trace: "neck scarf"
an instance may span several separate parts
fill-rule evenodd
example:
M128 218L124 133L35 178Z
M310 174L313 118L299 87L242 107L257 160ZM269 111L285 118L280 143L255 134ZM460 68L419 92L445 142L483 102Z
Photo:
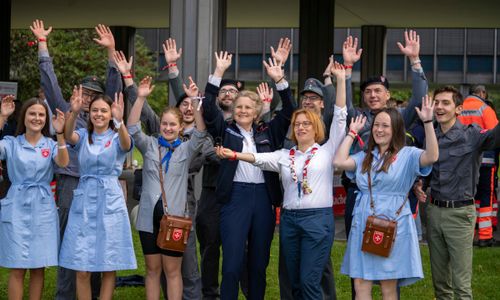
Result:
M170 143L161 136L158 139L158 141L159 145L165 147L166 149L166 153L163 157L161 163L162 166L165 162L166 163L165 168L165 173L167 173L169 166L169 161L171 157L173 152L182 142L178 137L173 143Z

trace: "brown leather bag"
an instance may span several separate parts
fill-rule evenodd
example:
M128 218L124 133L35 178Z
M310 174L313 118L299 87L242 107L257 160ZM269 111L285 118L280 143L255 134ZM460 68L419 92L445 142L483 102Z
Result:
M370 206L372 211L372 215L368 216L366 223L365 230L363 234L362 247L361 251L384 257L389 257L396 238L397 228L397 218L406 204L408 196L396 213L395 219L391 219L383 215L375 216L375 205L373 199L371 181L371 173L369 170L368 175L368 182L370 197Z
M157 239L157 246L162 249L180 252L184 252L187 244L192 225L192 220L186 213L184 217L169 215L168 210L166 195L164 188L164 181L161 160L160 148L159 146L158 151L160 159L159 168L158 166L161 189L161 196L164 210L164 214L160 223L159 233Z

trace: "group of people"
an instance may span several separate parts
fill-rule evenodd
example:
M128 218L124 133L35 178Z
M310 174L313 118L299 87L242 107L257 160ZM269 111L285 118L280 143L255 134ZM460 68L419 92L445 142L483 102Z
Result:
M496 123L489 128L460 123L457 118L463 111L463 96L453 87L440 87L430 96L419 56L421 40L415 31L405 32L405 42L397 44L412 66L412 96L406 109L387 108L390 95L388 79L383 76L372 77L360 84L365 109L353 108L352 67L362 56L356 39L349 36L343 44L343 64L337 63L331 56L324 73L324 82L311 78L304 83L297 110L283 68L291 49L290 40L282 38L267 61L262 61L271 82L259 84L256 92L243 89L243 82L224 78L225 71L232 65L232 55L224 51L215 53L215 67L202 94L191 76L185 85L176 66L182 52L171 38L163 44L171 89L178 103L156 115L147 101L154 87L152 78L146 77L136 84L132 74L132 59L115 50L114 38L108 27L98 24L96 42L107 49L109 58L105 85L95 76L86 77L74 87L69 103L63 99L46 43L52 28L46 29L42 21L36 20L30 28L37 39L41 85L47 100L31 99L25 102L19 116L17 132L0 140L0 159L6 160L12 184L5 198L0 201L0 266L10 268L8 299L22 299L25 273L30 272L30 298L41 299L45 267L58 266L56 299L112 299L117 270L133 269L137 266L128 214L119 178L126 155L135 146L143 155L142 188L136 224L146 265L146 299L159 299L161 288L168 299L237 299L240 285L247 299L265 299L266 273L276 221L276 208L281 207L279 231L280 255L279 272L281 299L336 299L331 254L335 232L333 212L333 176L335 170L344 171L347 194L346 225L348 240L341 271L352 278L353 299L371 299L372 283L380 283L383 299L398 299L399 287L411 284L424 277L416 228L408 199L410 193L423 202L430 186L430 203L427 207L427 238L430 250L432 278L437 299L471 299L472 247L476 217L474 199L482 152L500 147L500 129ZM164 210L161 198L161 183L165 191L169 213L178 216L191 215L194 225L184 252L161 249L156 242ZM361 250L367 217L383 215L397 222L397 234L390 257L381 257ZM425 140L423 149L407 145L406 135L415 122L421 125ZM0 129L14 110L13 97L8 96L1 100ZM194 195L194 177L203 166L203 186L199 202ZM57 181L57 209L48 186L55 173ZM222 283L218 288L220 245L222 249ZM198 273L196 238L200 243L201 277ZM50 135L49 113L54 115L52 122L55 140ZM125 126L125 102L132 106Z

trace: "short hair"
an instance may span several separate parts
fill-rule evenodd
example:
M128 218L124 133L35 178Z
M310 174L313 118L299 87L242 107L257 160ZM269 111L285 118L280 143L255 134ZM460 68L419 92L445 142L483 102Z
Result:
M239 98L246 97L250 99L255 103L256 117L255 121L257 121L262 111L263 105L263 103L258 94L252 91L246 90L242 90L244 91L239 92L234 101L235 105ZM234 112L234 104L233 106L233 114Z
M483 85L472 85L470 88L469 93L474 95L478 95L482 92L486 92L486 87Z
M37 104L43 106L45 110L46 116L45 124L44 125L41 132L43 136L49 137L50 135L50 124L51 120L50 120L48 108L45 102L42 100L38 98L30 98L30 99L26 101L23 105L19 114L19 118L17 126L15 135L17 136L26 133L26 129L25 122L27 110L32 106Z
M315 142L320 143L325 139L325 127L323 122L320 118L318 114L306 109L297 109L293 114L291 119L291 123L292 129L289 137L296 145L298 142L295 135L294 126L296 119L300 114L304 114L308 120L312 122L312 126L315 133Z
M456 88L452 86L444 86L434 90L433 96L433 100L438 94L445 93L451 93L452 95L453 100L456 106L463 105L463 101L464 101L462 94Z

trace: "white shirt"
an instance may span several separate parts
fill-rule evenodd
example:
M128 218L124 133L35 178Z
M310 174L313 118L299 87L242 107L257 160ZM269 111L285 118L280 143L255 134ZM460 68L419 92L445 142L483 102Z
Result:
M233 181L235 182L256 183L265 183L264 175L261 169L249 163L243 161L239 161L238 164ZM236 125L240 131L240 132L243 137L243 146L242 153L256 153L257 151L254 139L253 138L253 130L247 131L237 124Z
M307 194L302 193L299 198L298 185L292 180L290 169L290 158L289 154L290 150L284 149L269 153L254 153L255 161L254 165L264 170L272 171L280 173L284 190L284 196L283 207L286 209L303 209L332 207L333 203L333 175L334 171L333 160L336 151L345 136L345 131L347 111L345 107L342 108L335 106L334 111L334 115L330 130L330 137L328 141L321 146L316 143L303 153L295 148L295 171L299 181L303 181L302 172L306 160L314 147L318 148L317 152L312 158L307 169L307 182L313 193Z

